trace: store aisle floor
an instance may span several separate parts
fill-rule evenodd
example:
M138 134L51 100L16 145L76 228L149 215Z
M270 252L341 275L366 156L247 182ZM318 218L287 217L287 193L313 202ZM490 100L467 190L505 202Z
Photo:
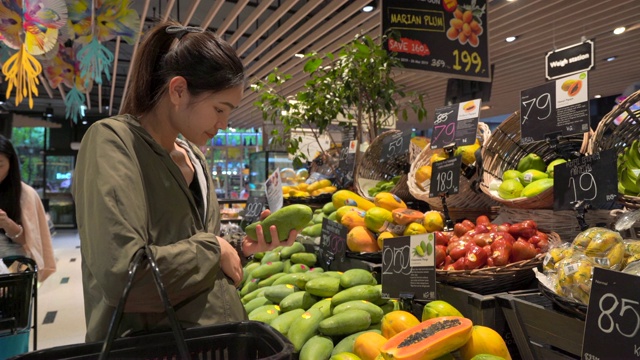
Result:
M57 265L57 271L48 278L38 289L38 329L37 349L43 349L63 345L83 343L86 330L85 326L81 270L80 241L77 230L58 229L52 239ZM33 343L33 331L30 338ZM31 344L29 351L33 349Z

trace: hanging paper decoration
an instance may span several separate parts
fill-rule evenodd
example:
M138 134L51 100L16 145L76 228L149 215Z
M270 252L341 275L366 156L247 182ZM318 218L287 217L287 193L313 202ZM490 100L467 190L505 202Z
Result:
M44 70L50 86L54 88L64 85L70 89L65 97L66 113L66 118L71 119L76 123L81 115L82 117L81 108L85 101L84 92L91 88L92 84L91 81L86 81L81 77L77 57L80 45L76 43L68 47L61 43L58 46L57 56L46 62Z
M107 80L111 80L110 75L109 68L114 58L113 53L99 42L95 36L88 44L82 47L78 54L79 65L81 72L81 77L85 79L85 84L88 85L89 81L94 80L97 84L102 84L102 72L104 72Z
M123 40L132 46L137 41L139 33L140 21L139 15L135 10L131 8L131 0L95 0L95 31L92 33L91 9L92 11L92 0L68 0L69 19L78 38L77 41L83 44L88 44L96 35L99 42L104 42L115 39L119 35Z
M33 109L33 95L38 96L37 84L39 84L38 76L42 70L42 66L33 55L42 55L54 48L57 41L58 31L67 21L67 8L64 0L1 0L0 5L0 33L2 41L6 46L19 50L3 64L2 71L9 84L6 95L9 99L14 86L16 90L16 107L27 95L29 99L29 107ZM20 35L24 33L24 39Z
M81 108L85 101L85 95L79 91L77 87L74 86L66 95L65 99L66 113L65 115L67 119L72 119L74 123L78 123L78 117L82 115L82 108Z

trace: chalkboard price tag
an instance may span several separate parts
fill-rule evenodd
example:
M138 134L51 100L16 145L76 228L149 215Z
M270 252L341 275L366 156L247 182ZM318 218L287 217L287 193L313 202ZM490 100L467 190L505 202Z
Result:
M248 199L245 207L245 211L243 217L243 223L247 225L256 222L259 218L261 213L265 208L265 204L267 203L266 196L256 196L250 195Z
M576 203L580 201L588 202L592 208L608 209L615 202L618 194L617 185L618 181L615 149L610 149L590 156L586 156L555 166L554 171L554 210L568 210L573 209Z
M342 147L340 151L339 157L338 166L336 170L336 181L340 188L346 188L352 184L353 180L353 173L355 161L356 147L356 140L347 140L342 143Z
M382 298L399 298L401 294L413 294L415 300L435 300L436 282L435 259L435 235L431 233L385 239L382 254Z
M335 261L343 261L346 251L346 241L348 230L347 228L338 222L323 218L321 234L320 246L318 250L318 256L320 260L321 267L325 270L329 270L331 263Z
M461 167L461 156L456 156L444 160L438 161L432 164L432 171L429 194L430 197L437 197L444 193L451 195L459 193L459 187Z
M481 99L473 100L455 104L436 109L430 149L443 148L450 144L454 144L458 146L472 145L476 140Z
M381 156L381 161L390 160L394 159L399 156L406 154L409 150L411 137L411 132L401 132L385 137L383 140Z
M523 144L550 139L558 135L563 136L585 132L589 130L590 112L587 85L587 73L583 72L549 82L536 87L521 91L520 107L521 139L519 143Z
M584 333L582 352L582 359L590 360L621 359L634 359L640 357L640 345L638 341L640 337L640 294L637 290L640 285L640 277L616 271L595 267L594 269Z

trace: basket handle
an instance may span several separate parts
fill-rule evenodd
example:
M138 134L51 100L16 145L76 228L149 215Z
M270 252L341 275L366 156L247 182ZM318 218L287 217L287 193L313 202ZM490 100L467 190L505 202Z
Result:
M125 304L131 289L134 278L139 266L145 258L149 261L155 284L164 306L167 313L176 342L179 354L181 359L191 359L181 328L174 310L170 303L164 286L161 279L159 270L155 259L149 247L146 245L136 252L129 267L129 278L119 302L113 315L109 326L107 338L104 343L98 360L103 360L107 358L116 336L117 331L123 316Z

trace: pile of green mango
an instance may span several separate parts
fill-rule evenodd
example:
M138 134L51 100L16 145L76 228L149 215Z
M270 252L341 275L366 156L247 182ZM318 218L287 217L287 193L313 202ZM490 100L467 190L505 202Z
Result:
M375 186L369 189L368 190L368 195L371 197L375 197L378 193L383 192L389 192L396 186L402 175L398 175L391 178L393 179L379 181Z

